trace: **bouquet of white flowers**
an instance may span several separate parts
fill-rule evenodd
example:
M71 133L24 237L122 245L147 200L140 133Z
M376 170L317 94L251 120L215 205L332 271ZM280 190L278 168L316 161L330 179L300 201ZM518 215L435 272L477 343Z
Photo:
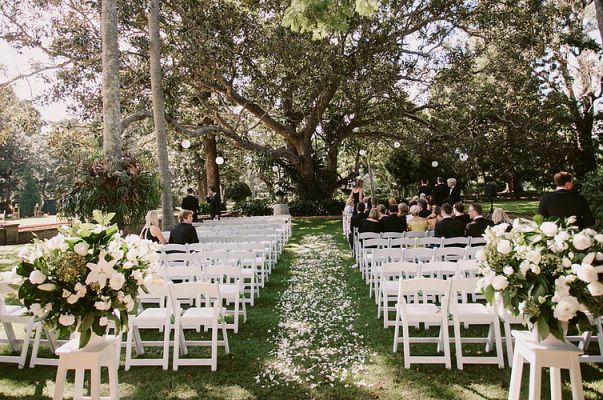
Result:
M18 297L34 316L63 335L77 330L80 334L80 347L87 345L93 332L100 336L105 334L110 320L114 321L116 329L127 328L128 313L134 310L136 298L141 287L151 279L157 263L156 245L135 235L122 238L116 225L108 225L114 214L103 215L100 211L94 211L95 224L75 222L69 227L61 227L58 235L48 240L36 240L20 253L21 261L11 275L6 274L2 277L14 285L19 285Z
M591 229L580 230L572 225L576 220L572 217L564 220L546 221L538 214L533 221L522 219L515 220L511 232L506 232L508 224L501 224L488 229L485 234L487 245L477 256L484 276L480 281L482 291L489 303L495 303L495 293L500 293L504 307L517 316L521 311L525 317L525 323L537 328L539 341L551 334L562 341L569 326L577 327L580 332L591 329L589 316L599 316L603 314L603 285L599 279L599 273L603 272L603 235Z

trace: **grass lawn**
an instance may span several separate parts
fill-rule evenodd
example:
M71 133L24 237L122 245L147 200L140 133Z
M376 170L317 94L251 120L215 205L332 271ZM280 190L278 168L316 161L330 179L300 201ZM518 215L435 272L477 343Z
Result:
M507 213L527 215L533 215L538 211L539 200L509 200L507 201L496 201L492 204L494 208L503 208ZM490 208L490 202L481 202L482 207L485 215L489 212Z
M218 363L218 371L212 373L208 367L182 367L177 371L164 371L157 367L134 367L129 371L119 370L121 399L128 399L392 399L507 399L511 371L508 367L502 370L493 365L466 365L463 371L456 370L454 357L452 371L440 365L414 365L408 370L404 368L402 349L392 354L393 328L385 330L381 319L377 319L374 299L368 297L368 288L357 269L349 268L353 261L341 234L341 221L337 219L329 220L294 220L293 236L255 306L248 308L248 321L241 326L238 334L229 333L231 352L228 356L221 351ZM340 284L332 286L333 292L344 287L354 316L352 328L342 328L366 349L369 356L360 374L364 385L356 385L352 379L319 384L314 387L305 381L267 385L263 378L257 379L274 360L276 345L273 339L280 328L281 316L276 310L279 300L299 271L300 259L307 235L330 235L336 242L335 262L341 265L337 273ZM42 366L20 370L13 364L0 364L0 399L50 399L54 388L55 368ZM591 399L603 398L603 368L595 364L583 364L582 369L586 398ZM569 398L569 377L563 373L564 397ZM0 260L14 256L14 249L6 251L0 246ZM547 374L542 377L544 398L549 398ZM525 367L522 393L526 398L528 375ZM317 298L316 307L335 307ZM312 360L299 360L300 365L311 368ZM67 379L73 381L72 373ZM322 332L313 332L314 337Z

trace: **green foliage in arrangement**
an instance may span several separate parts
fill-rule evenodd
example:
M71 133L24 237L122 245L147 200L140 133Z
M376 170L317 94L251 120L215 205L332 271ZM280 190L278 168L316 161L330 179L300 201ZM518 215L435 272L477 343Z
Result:
M253 216L272 215L271 201L268 199L256 199L252 200L242 201L236 203L233 210L241 215L248 216Z
M34 208L36 204L41 204L41 200L40 189L38 185L34 179L31 173L27 173L25 180L25 184L21 193L20 204L21 212L22 216L25 216L29 217L34 215Z
M239 202L244 200L248 197L252 195L251 190L247 184L243 182L237 181L230 185L225 189L225 197L236 202Z
M104 159L96 159L84 164L84 168L72 191L68 194L64 207L64 213L69 216L91 219L93 210L100 209L101 211L115 213L115 220L121 228L126 224L141 220L149 209L153 209L158 205L160 197L160 191L158 179L156 174L148 171L143 171L137 161L133 157L125 156L120 160Z

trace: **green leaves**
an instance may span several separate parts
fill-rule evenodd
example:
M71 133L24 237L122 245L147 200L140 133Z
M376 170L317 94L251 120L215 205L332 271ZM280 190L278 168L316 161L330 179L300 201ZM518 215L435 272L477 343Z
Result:
M547 317L545 314L541 314L538 319L537 322L538 338L539 340L543 340L548 337L548 336L550 332L549 326L549 322Z
M537 214L533 216L533 221L540 226L544 221L545 219L542 215L538 214Z
M93 219L94 221L103 226L107 226L116 214L114 213L106 213L106 214L101 211L97 209L92 211Z
M495 299L494 300L496 290L491 286L493 285L488 285L483 291L483 293L487 301L491 304L493 304Z

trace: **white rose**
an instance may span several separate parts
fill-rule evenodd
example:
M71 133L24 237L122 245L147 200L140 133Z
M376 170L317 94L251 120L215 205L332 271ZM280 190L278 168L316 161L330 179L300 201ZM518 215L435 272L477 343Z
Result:
M523 260L520 264L519 268L521 273L524 275L525 275L530 268L530 264L529 261L525 260Z
M598 280L598 275L596 271L592 265L586 264L582 264L577 268L576 272L578 279L579 279L587 283L590 283Z
M56 290L57 287L56 284L52 283L43 283L45 284L38 285L38 289L44 291L48 291L48 292Z
M504 276L500 275L496 275L492 280L491 284L494 289L498 291L500 290L504 290L508 285L508 279Z
M510 266L505 266L503 269L503 273L506 275L510 275L514 273L514 269Z
M109 286L114 290L120 290L123 286L124 282L125 283L126 279L124 275L120 273L114 273L111 277L109 281Z
M532 263L537 265L538 264L540 263L542 257L540 251L538 250L530 250L526 255L526 259Z
M69 326L75 323L75 316L70 314L61 314L59 318L59 323L64 326Z
M595 235L594 239L600 243L603 242L603 234L599 234Z
M573 246L578 250L584 250L588 248L592 245L592 241L590 237L582 233L577 233L579 234L574 235L572 242Z
M596 252L591 252L587 254L582 261L583 264L592 264L594 261L596 256Z
M127 261L123 263L123 268L125 269L129 269L133 267L134 266L133 262L129 261Z
M78 302L80 298L77 294L72 294L67 298L67 302L70 304L74 304Z
M561 230L558 234L557 234L555 238L560 240L563 241L567 241L570 237L569 233L566 231Z
M33 315L37 317L39 317L43 315L44 314L43 311L42 307L40 303L32 303L29 308Z
M78 255L82 256L86 256L88 252L89 246L87 243L83 242L79 242L74 246L74 250Z
M571 260L566 257L563 257L562 262L562 264L564 268L568 268L571 267L572 263Z
M541 231L542 231L545 236L552 237L556 235L558 231L558 229L557 225L553 222L543 222L540 226Z
M107 317L104 316L99 319L99 325L101 326L105 326L107 325L109 321Z
M566 296L559 301L554 310L554 317L560 321L568 321L572 319L576 314L579 308L579 302L575 297L571 296Z
M567 218L566 217L566 221L568 225L570 225L574 224L577 220L576 216L571 216Z
M137 249L130 249L127 254L126 256L128 261L135 262L137 258L139 255L139 253Z
M502 254L504 255L508 254L512 251L512 247L510 241L505 239L502 239L497 245L497 251Z
M38 270L34 270L29 274L29 279L32 284L42 284L46 279L46 275L40 271Z
M127 311L131 311L134 309L135 303L131 296L132 295L128 295L123 297L123 302L126 306Z
M506 232L506 230L509 225L508 223L500 223L502 224L495 225L492 229L497 237L502 237Z
M87 290L86 286L78 282L78 283L75 284L74 289L79 297L84 297L87 291Z
M592 296L602 296L603 294L603 285L601 282L597 281L592 281L587 287Z
M541 270L539 266L535 264L531 264L530 267L531 272L537 275L540 274Z
M603 253L601 252L597 252L596 255L596 257L595 257L597 261L602 261L603 259Z
M102 311L110 309L110 302L100 301L98 301L94 303L94 307L98 310Z
M140 270L136 270L132 272L132 276L137 282L137 284L142 285L144 282L144 277L141 271Z

